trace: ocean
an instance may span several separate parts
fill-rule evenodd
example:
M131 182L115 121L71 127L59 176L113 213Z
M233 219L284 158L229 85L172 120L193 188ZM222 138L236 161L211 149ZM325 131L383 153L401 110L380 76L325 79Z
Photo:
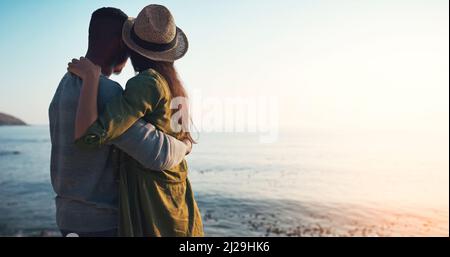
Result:
M200 133L193 151L187 158L190 172L190 178L203 218L206 236L449 236L449 158L448 133L434 133L399 131L281 130L275 142L262 144L257 133ZM49 177L50 144L48 126L0 126L0 236L59 236L55 221L54 194Z

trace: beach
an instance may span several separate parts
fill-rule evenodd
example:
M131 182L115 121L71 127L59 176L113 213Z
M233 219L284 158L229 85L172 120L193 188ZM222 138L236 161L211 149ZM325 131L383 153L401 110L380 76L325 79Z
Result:
M369 131L350 133L346 131L300 130L280 131L278 140L270 144L260 144L258 134L246 133L200 133L197 137L198 143L188 158L189 175L203 218L206 236L449 236L448 177L448 141L432 135L417 137L415 133ZM0 236L59 236L55 221L54 193L51 186L49 173L50 147L48 127L44 125L21 127L0 127Z

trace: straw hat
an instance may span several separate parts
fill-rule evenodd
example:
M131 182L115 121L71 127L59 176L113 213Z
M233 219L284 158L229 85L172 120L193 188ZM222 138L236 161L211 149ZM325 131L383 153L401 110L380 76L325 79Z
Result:
M122 36L124 41L129 48L146 57L152 60L161 61L172 62L184 56L188 49L188 41L186 36L180 28L176 27L174 19L169 10L164 6L152 4L147 6L138 14L137 18L129 18L125 23L123 27Z

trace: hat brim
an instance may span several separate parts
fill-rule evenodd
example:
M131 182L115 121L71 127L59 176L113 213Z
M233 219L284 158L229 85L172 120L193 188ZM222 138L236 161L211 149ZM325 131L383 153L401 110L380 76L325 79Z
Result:
M144 48L135 43L131 38L131 30L134 24L135 18L130 17L124 24L122 32L122 38L126 45L131 49L145 57L155 61L159 61L172 62L181 58L185 55L188 49L188 42L187 38L185 34L181 29L177 27L177 35L176 44L170 49L163 51L152 51Z

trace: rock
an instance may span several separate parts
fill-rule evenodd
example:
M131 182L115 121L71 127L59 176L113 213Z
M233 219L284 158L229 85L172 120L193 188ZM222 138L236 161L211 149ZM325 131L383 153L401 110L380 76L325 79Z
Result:
M7 114L3 113L0 112L0 126L5 125L28 125L25 122L17 118Z

